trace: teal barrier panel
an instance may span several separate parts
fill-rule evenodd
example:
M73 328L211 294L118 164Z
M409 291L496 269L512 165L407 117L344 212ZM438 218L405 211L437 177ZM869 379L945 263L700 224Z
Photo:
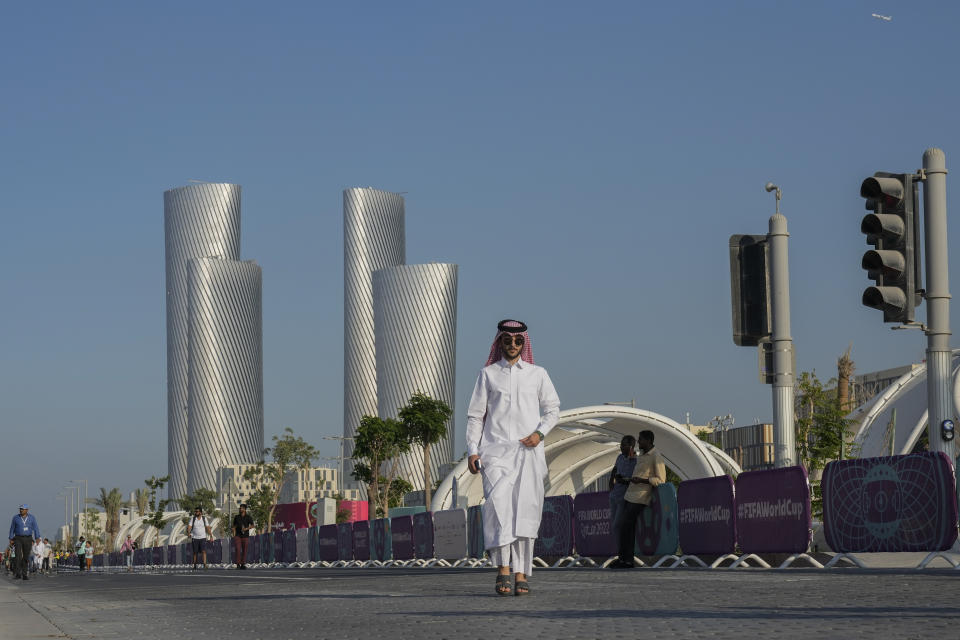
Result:
M418 513L422 513L426 511L425 506L410 506L408 507L396 507L388 509L388 517L391 518L403 516L411 516Z
M676 487L671 483L665 483L657 486L654 490L650 505L641 511L637 524L636 549L639 555L654 556L675 554L678 549L679 539L679 531L677 493Z

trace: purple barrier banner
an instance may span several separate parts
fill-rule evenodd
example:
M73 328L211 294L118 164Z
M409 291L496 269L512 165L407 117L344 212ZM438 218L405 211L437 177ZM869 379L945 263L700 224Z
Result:
M582 556L607 557L618 554L617 542L611 533L609 491L578 494L574 499L574 524L575 546L577 553Z
M414 559L413 518L410 514L405 516L397 516L390 519L391 535L392 558L396 560L409 560Z
M283 532L282 541L282 557L281 562L288 564L295 562L297 562L297 549L296 530L293 529Z
M180 564L188 564L192 562L190 544L188 543L181 543L180 548L180 557L181 561Z
M160 547L156 547L152 549L152 556L151 560L153 565L163 565L163 549Z
M354 523L350 522L337 524L337 560L344 561L352 561L354 558Z
M485 546L482 515L482 505L471 506L467 510L467 527L469 556L476 559L483 558L485 553Z
M386 561L392 559L392 545L390 523L389 518L380 518L373 521L370 533L371 560Z
M339 525L333 524L321 526L317 530L317 536L319 548L319 560L329 562L334 562L340 559L338 545L338 535Z
M957 539L957 509L954 474L948 457L943 453L927 452L915 454L830 462L825 468L822 479L824 533L828 544L836 552L900 552L941 551L949 549Z
M415 557L419 559L429 559L434 557L434 535L433 516L432 512L421 512L413 515L413 534Z
M693 555L702 554L717 555L730 553L734 551L736 540L734 486L732 478L726 475L716 477L691 480L681 482L678 491L679 543L684 553Z
M313 562L320 560L319 555L319 549L318 528L317 526L309 527L307 545L308 551L308 561ZM334 535L334 541L336 538Z
M361 561L366 561L370 560L370 520L358 521L353 523L353 555L356 560Z
M534 556L567 556L573 554L574 534L574 518L573 514L574 500L570 495L545 497L544 501L540 526L534 548Z
M736 524L737 540L743 553L805 553L808 549L811 537L811 512L810 491L806 469L800 465L778 469L754 471L741 473L736 480Z
M274 531L271 537L272 545L272 549L271 562L283 562L283 547L284 531Z
M177 549L175 545L167 545L167 565L173 565L177 564L176 555Z

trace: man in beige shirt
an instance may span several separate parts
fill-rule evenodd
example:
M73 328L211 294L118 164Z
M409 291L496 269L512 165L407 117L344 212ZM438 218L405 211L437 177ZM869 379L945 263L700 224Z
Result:
M622 523L619 540L619 559L611 564L610 568L633 568L637 518L649 504L655 487L666 481L666 472L662 457L654 448L654 435L652 431L644 430L639 433L637 444L640 451L630 483L624 496Z

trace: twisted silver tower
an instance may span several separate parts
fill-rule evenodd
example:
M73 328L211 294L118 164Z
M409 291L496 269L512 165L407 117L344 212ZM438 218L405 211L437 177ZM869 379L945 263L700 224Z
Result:
M262 272L257 263L199 257L188 262L188 388L187 491L193 494L198 488L217 489L217 469L225 465L255 463L261 459L264 439L262 354Z
M398 266L377 271L373 274L373 293L376 334L376 362L378 413L380 417L397 417L398 408L406 404L413 393L420 391L455 408L455 357L458 266L454 264L427 264ZM408 480L417 490L424 489L423 448L417 447L398 459L399 475ZM452 417L445 438L431 448L431 479L439 479L439 466L452 461L454 438Z
M164 192L165 245L166 251L167 373L168 401L168 497L176 499L187 490L188 421L187 417L188 373L187 361L188 337L187 262L193 258L215 256L237 261L240 253L240 201L241 189L238 184L191 184Z
M400 195L370 188L351 188L343 191L344 255L344 438L344 480L349 481L352 466L349 462L353 449L352 439L363 415L375 415L377 411L377 390L372 279L372 273L377 270L403 264L405 260L405 215L404 200Z

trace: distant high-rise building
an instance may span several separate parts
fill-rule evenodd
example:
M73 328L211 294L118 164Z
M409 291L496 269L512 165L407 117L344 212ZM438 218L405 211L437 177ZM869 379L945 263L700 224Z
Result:
M213 489L217 488L217 469L226 465L255 463L262 458L264 437L262 344L262 269L253 261L238 261L215 258L195 258L188 262L188 394L187 491L192 494L199 488Z
M344 480L351 480L352 465L349 461L353 450L352 439L363 415L375 415L377 411L377 390L372 275L374 271L405 264L405 210L403 197L397 194L370 188L351 188L343 191L344 265L344 434L343 450L345 459L343 472Z
M188 425L188 310L187 279L188 261L194 258L219 257L228 260L238 260L240 252L240 186L232 184L201 183L164 191L166 278L168 429L168 497L176 499L187 491Z
M455 372L458 268L455 264L432 263L391 267L373 272L373 288L377 389L377 412L380 417L397 417L398 408L404 406L415 392L420 391L455 408ZM424 488L423 449L416 446L411 452L398 458L399 475L409 481L417 491ZM431 480L438 481L440 468L452 460L454 442L453 421L451 417L446 437L431 448Z

